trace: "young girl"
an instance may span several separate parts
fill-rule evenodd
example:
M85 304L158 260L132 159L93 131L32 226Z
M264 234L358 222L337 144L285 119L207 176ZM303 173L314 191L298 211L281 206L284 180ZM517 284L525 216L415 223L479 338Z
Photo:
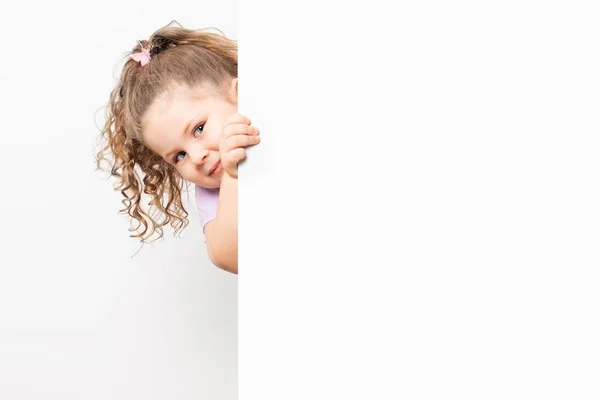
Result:
M146 41L138 42L125 64L118 83L111 93L102 134L105 144L97 155L97 166L101 169L101 160L108 161L111 173L118 180L114 187L124 195L122 212L127 214L138 223L129 230L143 242L155 233L162 237L162 227L169 223L178 234L188 225L188 213L182 205L181 194L185 181L195 184L196 205L211 261L224 270L237 274L237 194L238 190L237 165L246 156L245 147L259 143L259 131L248 118L237 113L238 82L237 75L237 43L221 35L168 26L158 30ZM149 209L142 207L142 193L150 196Z

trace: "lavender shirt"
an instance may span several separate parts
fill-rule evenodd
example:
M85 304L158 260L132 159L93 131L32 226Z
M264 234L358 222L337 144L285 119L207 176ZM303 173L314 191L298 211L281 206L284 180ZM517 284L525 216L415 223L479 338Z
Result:
M219 189L207 189L196 185L195 190L196 208L198 212L200 219L202 230L204 233L204 229L207 223L215 219L217 210L219 194Z

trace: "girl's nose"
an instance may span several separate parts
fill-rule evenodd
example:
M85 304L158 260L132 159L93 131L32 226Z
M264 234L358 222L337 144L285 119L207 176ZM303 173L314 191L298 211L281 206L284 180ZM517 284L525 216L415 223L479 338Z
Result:
M196 149L193 148L188 151L188 156L190 157L190 161L196 165L200 165L203 164L207 157L209 153L207 150L203 149L195 148Z

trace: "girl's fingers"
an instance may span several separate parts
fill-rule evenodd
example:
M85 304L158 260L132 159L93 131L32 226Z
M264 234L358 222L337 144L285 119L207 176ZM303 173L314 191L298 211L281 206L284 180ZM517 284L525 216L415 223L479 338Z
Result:
M236 135L230 137L226 139L223 143L222 151L232 151L233 149L251 146L258 144L260 141L260 136L256 135Z
M251 124L251 122L249 118L239 113L233 113L225 118L225 125L236 124L252 125Z
M228 125L224 127L222 134L224 138L232 137L231 136L244 134L245 135L259 135L259 130L255 127L242 124L231 124L233 125Z
M237 148L228 152L225 158L226 158L226 162L233 164L237 164L238 163L246 157L246 152L244 148Z

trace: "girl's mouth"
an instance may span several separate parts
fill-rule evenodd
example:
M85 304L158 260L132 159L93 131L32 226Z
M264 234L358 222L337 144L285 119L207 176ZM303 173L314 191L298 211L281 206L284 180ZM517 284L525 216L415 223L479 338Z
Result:
M222 168L221 169L221 164L220 159L210 170L208 175L212 175L214 173L219 173Z

